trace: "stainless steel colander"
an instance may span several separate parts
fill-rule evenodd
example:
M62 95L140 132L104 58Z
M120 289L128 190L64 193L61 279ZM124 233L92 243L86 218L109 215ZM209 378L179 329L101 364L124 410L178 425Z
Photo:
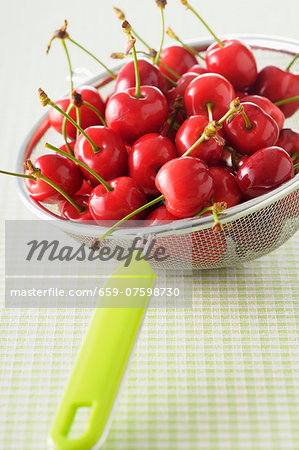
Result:
M155 238L155 247L163 245L168 252L169 258L161 262L152 260L151 265L156 268L177 269L195 269L216 268L239 264L262 256L274 250L290 238L299 229L299 173L295 178L269 193L226 210L221 220L225 229L218 233L213 232L213 218L209 217L194 218L151 227L127 227L116 230L112 235L105 239L104 244L112 249L119 245L128 249L137 235L146 238L150 236ZM252 47L258 64L259 69L270 63L282 68L287 66L292 56L299 52L299 41L278 37L241 35L237 36ZM79 241L88 244L107 230L103 226L79 224L59 219L58 210L48 205L37 205L29 196L22 179L17 180L22 199L30 209L42 219L55 219L54 224ZM46 119L47 113L33 128L24 141L20 149L17 164L17 171L22 172L24 159L29 157L34 160L38 156L47 151L44 147L45 141L57 145L62 145L63 137L52 129L47 130L32 147L31 141L40 125ZM204 51L212 40L202 39L190 41L189 44ZM299 130L299 112L286 121L285 126ZM105 77L106 73L101 73L91 79L86 83L98 86ZM112 85L100 87L104 96L112 91ZM113 71L119 70L121 64L112 66ZM30 143L32 148L28 151Z

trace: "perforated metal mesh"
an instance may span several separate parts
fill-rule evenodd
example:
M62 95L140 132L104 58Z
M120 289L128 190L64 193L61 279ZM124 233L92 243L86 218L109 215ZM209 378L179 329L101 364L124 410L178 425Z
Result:
M174 222L170 225L163 225L150 231L156 240L154 249L161 245L165 247L170 257L162 262L152 261L153 267L173 269L178 268L194 269L217 268L237 264L257 258L274 250L291 237L299 227L299 174L288 188L281 187L272 192L271 197L264 196L226 211L227 216L223 218L224 228L223 232L215 233L212 229L213 222L212 218L207 225L207 218L193 220L186 225L183 221ZM253 46L259 69L268 64L274 64L280 67L286 67L290 59L290 53L297 53L299 49L278 39L269 40L254 38L247 41ZM105 240L104 244L113 249L119 244L126 249L131 246L136 234L131 234L130 229L126 228L117 232ZM76 239L89 245L93 239L98 238L105 230L100 227L82 225L79 232L73 232L70 227L68 233ZM53 130L48 130L33 150L31 156L32 160L45 151L44 144L47 140L55 145L62 145L62 137ZM299 112L285 122L285 127L299 128ZM139 230L141 235L148 236L149 230L144 227ZM51 206L51 211L57 214L57 210ZM23 196L27 197L24 188ZM49 215L44 213L45 219ZM248 212L245 208L248 203Z

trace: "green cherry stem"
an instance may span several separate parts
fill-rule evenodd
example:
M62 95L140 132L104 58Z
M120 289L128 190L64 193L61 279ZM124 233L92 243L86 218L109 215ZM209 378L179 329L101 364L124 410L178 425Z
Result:
M73 72L71 64L71 62L68 50L64 39L61 39L61 42L65 52L67 60L69 70L70 78L70 92L74 91L73 90Z
M294 170L297 170L299 167L299 162L295 164L294 165Z
M299 156L298 152L294 151L295 152L291 153L291 158L293 162L297 160L299 157Z
M212 122L213 120L213 118L212 109L214 105L213 102L208 102L206 105L206 106L208 113L209 122Z
M85 212L86 208L85 207L80 205L75 201L57 185L52 181L48 178L42 174L40 169L35 167L30 160L26 160L25 165L26 169L30 172L32 176L35 180L40 179L48 184L52 187L64 197L79 213L81 213Z
M67 120L75 126L77 130L79 130L82 135L87 139L91 146L94 153L98 153L101 149L96 145L86 133L70 116L51 100L47 95L42 89L39 89L38 91L41 104L44 106L50 105L51 106L56 110L62 114Z
M136 83L135 92L135 98L142 98L142 96L140 88L140 77L138 65L138 61L135 47L135 43L132 48L133 56L134 60L135 76Z
M161 34L161 40L159 49L155 57L154 64L158 65L160 60L160 55L163 47L165 34L165 26L164 13L164 9L166 5L166 1L158 0L156 0L156 2L160 10L161 14L162 29Z
M197 51L193 48L183 42L174 32L169 26L166 31L169 37L175 40L181 44L184 48L194 55L205 61L205 58Z
M76 107L76 121L78 125L78 127L79 127L81 128L81 108L77 106ZM79 137L80 133L80 132L79 128L78 128L77 127L77 138Z
M177 108L178 109L175 109L170 122L169 125L166 135L166 137L169 137L174 126L179 112L181 110Z
M78 160L78 159L64 151L46 142L45 147L45 148L49 149L66 157L74 162L86 170L92 175L104 186L107 191L107 192L111 192L113 189L103 178L92 169L84 163Z
M247 115L242 108L241 113L242 117L243 116L245 123L245 127L248 131L252 129L253 128L253 124L250 121Z
M83 105L90 109L91 110L98 116L101 121L103 125L103 126L107 127L107 124L105 120L98 110L92 105L89 102L83 101Z
M65 117L63 118L62 127L62 133L65 143L66 146L68 150L69 154L73 155L73 152L68 142L66 134L66 128L67 118ZM75 106L73 105L75 104L70 103L66 111L66 114L69 115Z
M89 55L91 57L107 71L113 79L116 79L116 75L101 61L94 55L80 44L68 36L67 39L73 44Z
M195 15L201 22L208 31L214 38L217 42L220 47L224 47L224 45L223 43L215 34L204 20L197 12L189 3L187 0L181 0L181 3Z
M21 174L7 171L1 170L0 169L0 173L3 174L9 175L17 177L31 179L31 180L36 181L36 178L31 175Z
M108 236L117 228L121 225L121 224L140 212L157 203L158 203L164 199L164 198L163 194L155 199L137 209L120 220L116 223L103 234L98 240L100 242Z
M126 17L123 11L116 7L113 7L114 10L117 16L117 18L123 22L125 19L126 21ZM132 32L135 37L149 50L152 50L152 48L141 38L139 34L138 35L136 31L133 27L132 30Z
M297 96L290 97L286 99L281 100L274 103L277 106L283 105L289 103L290 103L294 101L298 101L299 99L299 95L295 95Z
M291 61L285 70L288 71L290 70L292 66L298 58L299 57L299 53L297 53Z

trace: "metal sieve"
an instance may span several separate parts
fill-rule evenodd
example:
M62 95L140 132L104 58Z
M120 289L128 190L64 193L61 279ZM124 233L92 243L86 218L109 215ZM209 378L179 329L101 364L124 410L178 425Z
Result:
M255 259L269 253L287 241L299 228L299 173L295 178L269 193L226 210L221 220L225 229L217 234L212 230L213 220L210 216L180 220L160 226L120 228L103 241L112 251L118 244L125 248L130 248L136 236L155 239L155 247L164 246L171 257L163 261L151 261L152 268L171 269L195 269L218 268L238 264ZM270 63L282 68L287 66L292 56L299 52L299 41L278 37L251 35L236 36L252 47L259 69ZM80 224L60 219L58 209L49 205L36 204L30 197L21 178L17 180L22 199L29 208L42 219L50 220L56 218L54 224L80 242L89 244L96 238L100 237L107 230L104 226ZM17 163L17 171L22 172L25 157L33 159L45 152L44 143L49 142L55 145L63 145L63 138L54 129L47 129L46 122L47 112L28 134L20 148ZM88 80L87 84L97 86L104 84L100 88L101 94L106 95L112 90L112 84L104 85L106 74L102 72ZM203 51L211 44L210 38L188 41L189 44ZM299 111L286 121L285 126L299 130ZM113 64L112 70L117 71L123 64ZM38 130L39 135L35 142L31 142Z

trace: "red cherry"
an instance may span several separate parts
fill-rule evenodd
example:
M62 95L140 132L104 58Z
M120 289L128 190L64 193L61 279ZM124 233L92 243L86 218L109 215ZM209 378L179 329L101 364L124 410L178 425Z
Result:
M281 148L276 146L271 146L259 150L247 159L247 160L238 170L236 179L240 189L246 198L254 198L273 190L294 177L294 172L293 163L287 152Z
M175 142L178 155L182 155L199 139L203 132L209 121L206 115L195 115L189 117L180 127L177 133ZM221 157L222 152L222 148L214 139L210 139L204 141L200 144L191 152L190 156L198 158L204 161L208 165L212 165L218 162ZM222 137L222 131L218 132Z
M230 104L235 97L235 92L233 87L230 82L220 75L207 73L207 74L200 75L191 82L187 88L184 99L187 115L203 115L207 114L206 103L212 103L213 105L212 111L214 120L218 120L230 109Z
M86 129L85 132L100 149L97 153L94 152L90 144L85 137L81 134L76 142L74 151L77 159L86 164L98 174L106 180L118 177L127 174L127 152L123 142L120 137L109 128L101 126L94 126ZM95 187L99 182L86 170L82 168L85 178Z
M66 201L60 203L58 208L62 216L63 217L69 220L78 222L93 221L93 219L90 213L88 205L89 197L89 195L74 195L73 200L77 202L80 206L84 206L86 208L85 212L84 212L80 214L77 209L66 200Z
M288 128L281 130L279 136L278 140L276 144L277 146L281 147L285 150L290 154L294 152L299 152L299 134L298 132Z
M257 68L255 59L249 46L238 40L234 39L222 40L223 45L222 47L216 42L210 46L207 50L205 59L208 71L220 74L221 75L231 82L235 89L242 90L248 88L256 81L257 75Z
M105 112L105 106L103 101L98 91L94 87L90 86L82 86L78 88L75 91L81 94L83 100L89 103L97 109L102 116ZM81 108L81 128L85 129L91 126L101 124L101 120L99 118L94 112L87 107L83 105ZM64 117L57 111L52 107L49 112L49 119L52 126L60 133L62 132L62 125ZM74 141L76 139L77 129L67 120L66 127L66 136ZM55 103L62 109L65 113L70 103L69 98L58 99ZM71 118L76 121L76 111L74 107L70 114Z
M186 72L186 73L182 75L180 79L177 82L177 86L173 87L166 92L166 97L168 101L170 111L174 110L173 109L173 106L176 99L181 97L184 98L185 92L187 88L193 79L195 79L198 75L198 74L191 72Z
M239 153L249 155L264 147L274 145L277 141L279 133L278 126L274 119L257 105L249 102L242 103L246 115L252 126L250 129L246 128L245 121L241 113L229 123L229 120L226 121L223 128L225 135L229 144L236 148Z
M235 178L227 169L220 167L210 167L209 170L213 177L214 181L214 188L213 201L214 203L221 202L227 202L227 208L237 205L241 199L241 192L239 188Z
M208 73L208 70L199 64L194 64L196 65L191 66L187 71L186 73L190 72L199 74L200 75L206 73Z
M146 194L159 194L159 192L155 185L155 177L160 168L168 161L177 157L176 151L174 146L170 139L157 133L150 133L139 138L133 145L128 157L129 175L136 181L139 186L141 186Z
M101 221L110 220L117 221L123 218L140 207L146 204L146 197L143 191L132 178L126 177L120 177L107 182L113 189L110 193L101 185L96 186L91 193L89 200L89 207L92 217L96 220ZM145 211L143 211L132 218L136 220L144 218Z
M40 168L42 174L53 182L67 194L72 197L81 187L83 180L83 176L81 171L75 163L67 158L58 154L43 154L36 159L34 165L35 167ZM50 204L58 203L66 199L51 186L41 179L37 179L36 181L29 179L25 179L25 184L32 198L38 201Z
M253 89L256 94L269 98L273 103L282 100L298 95L299 91L299 75L283 70L275 66L266 66L260 71L255 85ZM279 107L284 114L286 119L295 113L299 107L299 101L296 101L279 106Z
M76 194L77 196L82 195L89 195L91 192L93 188L89 182L84 179L81 187L77 193L76 191Z
M131 144L145 134L153 132L159 132L166 122L168 115L168 106L166 98L158 88L150 86L142 86L140 90L142 98L135 98L135 88L130 88L123 91L114 93L109 100L106 109L106 119L108 126L120 136L126 143Z
M285 117L282 111L273 103L268 98L257 95L246 95L245 97L241 98L241 102L250 102L258 105L259 106L276 121L277 124L280 131L283 127L284 121L285 121Z
M173 143L175 142L176 132L175 128L172 128L169 135L167 136L167 135L169 128L169 124L166 122L160 133L163 136L170 137L169 138Z
M140 77L140 85L143 86L148 85L158 87L162 92L166 92L166 80L162 74L159 68L148 61L144 59L138 59L138 66ZM122 67L120 71L117 76L115 88L115 92L124 90L130 88L135 87L136 82L135 79L135 72L134 61L130 61Z
M186 72L189 68L197 63L196 57L188 50L183 47L179 46L171 46L164 48L161 52L160 57L160 61L166 65L174 71L179 75L181 75ZM172 74L164 67L160 63L159 67L162 72L168 77L174 81L177 81L176 77Z
M167 209L165 205L163 205L153 210L146 218L144 224L146 226L154 226L172 222L172 221L177 220L179 218L175 216L170 213Z
M170 213L180 218L192 217L202 209L204 203L212 198L213 190L213 178L206 164L198 158L186 157L173 159L164 164L157 174L156 179L156 185L159 190L164 196L167 209Z

